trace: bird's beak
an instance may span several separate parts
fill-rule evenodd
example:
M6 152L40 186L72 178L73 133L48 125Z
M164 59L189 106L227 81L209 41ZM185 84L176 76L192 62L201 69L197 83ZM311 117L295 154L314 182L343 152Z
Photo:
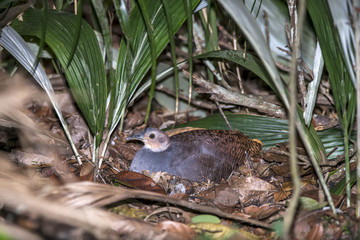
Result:
M127 141L131 141L136 140L143 141L143 137L144 137L142 133L137 135L127 137L126 140Z

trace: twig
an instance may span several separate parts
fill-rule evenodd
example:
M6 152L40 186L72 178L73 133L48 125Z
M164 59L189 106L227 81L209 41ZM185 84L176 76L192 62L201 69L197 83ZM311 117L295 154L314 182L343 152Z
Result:
M304 81L303 61L301 55L301 48L295 49L295 41L299 38L298 35L302 34L297 30L298 24L298 18L296 8L296 1L294 0L288 0L288 6L290 18L291 19L290 23L291 29L290 28L290 33L287 34L289 43L290 43L290 47L293 53L295 52L297 61L296 68L297 80L297 84L299 92L300 100L300 104L303 109L305 108L306 86L305 79ZM287 23L287 30L289 33L289 27Z
M298 82L297 80L299 92L300 98L301 99L300 102L302 108L305 109L305 101L307 89L306 88L305 77L304 79L303 61L301 56L300 53L297 57L297 66Z
M267 13L264 9L263 11L264 18L265 32L266 38L266 42L269 48L270 48L270 43L269 28L268 14Z
M242 82L241 74L240 73L239 67L240 66L236 65L236 75L238 79L239 89L240 89L240 93L243 94L245 93L244 90ZM238 43L234 32L233 43L234 50L238 50Z
M222 110L222 109L219 103L217 102L219 101L214 100L216 101L214 101L219 111L219 112L225 121L228 127L232 132L233 130L233 129L230 124L227 118Z
M328 98L328 100L333 106L335 105L334 100L330 93L329 94L330 90L329 87L325 85L323 81L321 81L320 85L320 89L321 95L322 93L327 100Z
M208 60L205 60L203 61L204 63L214 75L220 84L227 88L227 89L231 89L230 85L225 81L221 75L216 69L212 63Z
M301 183L297 164L296 141L296 103L297 105L296 92L297 94L296 87L297 54L293 54L300 51L300 35L302 27L304 17L305 9L305 1L300 1L299 20L298 32L296 33L295 29L297 20L297 16L295 16L296 10L296 4L295 0L288 0L288 6L291 18L291 22L293 27L292 30L294 31L290 43L294 41L294 46L291 64L291 68L289 84L290 102L289 127L290 155L290 167L293 184L294 188L292 197L290 201L289 207L284 217L284 226L282 235L283 239L290 239L290 231L292 227L294 220L296 212L301 191Z

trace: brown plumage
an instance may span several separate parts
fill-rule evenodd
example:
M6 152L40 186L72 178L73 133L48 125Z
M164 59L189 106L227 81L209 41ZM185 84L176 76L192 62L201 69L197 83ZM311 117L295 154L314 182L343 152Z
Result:
M246 156L254 156L260 153L262 145L258 142L251 139L239 131L211 130L194 130L180 133L170 137L165 133L155 128L147 128L140 134L129 138L126 140L139 140L144 143L144 147L137 152L130 167L130 170L138 172L145 170L152 172L161 171L187 179L200 182L208 179L215 182L219 182L223 178L227 178L239 165L244 163Z

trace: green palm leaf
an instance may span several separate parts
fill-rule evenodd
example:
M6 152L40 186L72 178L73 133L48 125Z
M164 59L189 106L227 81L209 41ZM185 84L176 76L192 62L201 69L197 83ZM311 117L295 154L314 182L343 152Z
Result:
M331 13L328 4L325 0L310 0L307 7L313 22L315 30L317 34L324 58L324 62L330 76L330 81L336 109L344 136L346 172L347 192L347 204L350 205L350 177L349 154L349 136L352 130L355 114L356 98L355 91L351 79L351 75L347 67L348 63L343 53L339 35L334 26ZM348 49L344 49L346 52Z
M76 101L92 132L96 137L96 145L100 145L105 119L107 88L104 64L98 43L94 32L86 22L82 20L81 31L78 41L78 45L71 60L72 48L75 36L76 16L70 13L54 11L49 11L45 41L50 47L55 54L63 69L71 90ZM12 26L22 35L27 35L41 37L41 11L36 9L28 9L24 14L23 21L15 21Z
M114 106L118 106L114 110L113 118L111 120L110 135L122 117L128 103L132 102L139 94L138 87L143 91L147 88L139 86L143 84L147 86L148 82L144 82L144 78L151 66L151 57L150 46L145 25L141 13L139 6L135 5L132 10L129 22L132 30L131 34L132 44L131 43L132 54L128 53L131 49L127 48L127 43L123 43L124 39L122 41L119 53L118 61L113 88L114 94L112 99ZM166 15L161 0L154 1L145 1L145 7L150 17L155 41L155 57L157 58L169 42L169 33L167 21ZM167 10L169 16L171 16L171 33L174 34L184 22L186 18L184 7L180 1L173 1ZM194 0L190 2L193 9L198 4L199 0Z

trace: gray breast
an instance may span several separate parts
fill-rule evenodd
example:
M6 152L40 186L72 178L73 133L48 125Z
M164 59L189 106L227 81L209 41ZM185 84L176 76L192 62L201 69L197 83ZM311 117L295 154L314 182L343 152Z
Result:
M141 148L136 154L131 164L130 169L131 171L140 172L144 170L149 170L151 174L152 172L165 171L165 170L169 169L170 164L172 157L171 151L167 150L168 151L158 152L154 152L148 149L144 148Z
M196 149L191 143L179 143L173 142L172 146L164 152L154 152L145 148L140 149L135 156L130 167L130 171L141 172L148 169L150 173L159 171L166 172L172 175L179 176L185 179L198 182L205 181L208 179L212 181L219 181L224 174L229 174L227 171L219 173L218 170L223 169L223 166L220 166L221 161L212 155L212 149L205 146Z

